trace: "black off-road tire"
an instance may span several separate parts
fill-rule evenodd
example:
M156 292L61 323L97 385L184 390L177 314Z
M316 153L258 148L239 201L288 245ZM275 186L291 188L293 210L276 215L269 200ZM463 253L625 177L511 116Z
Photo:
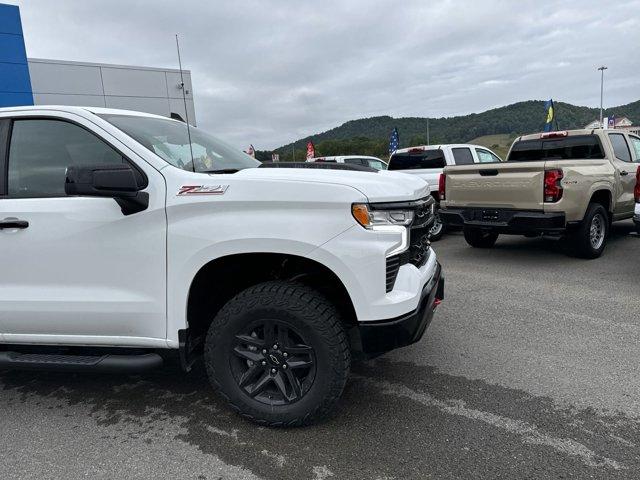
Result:
M608 212L603 205L596 203L591 203L588 207L583 220L576 231L570 233L567 238L568 242L569 254L580 258L593 259L600 257L604 251L611 224ZM601 227L604 231L601 243L593 245L591 231L595 216L602 219L600 223Z
M233 409L245 418L265 426L278 427L291 427L309 425L327 416L335 406L342 393L349 373L351 358L349 344L339 315L333 304L315 290L301 284L281 281L269 281L248 288L231 299L217 314L211 324L205 342L204 362L211 384L228 402ZM250 396L240 385L232 370L231 361L236 336L246 328L263 318L275 319L301 334L309 346L313 348L315 357L315 374L310 387L295 403L276 405L267 405Z
M465 241L471 246L475 248L492 248L495 244L498 238L499 234L497 233L476 228L465 227L463 230Z

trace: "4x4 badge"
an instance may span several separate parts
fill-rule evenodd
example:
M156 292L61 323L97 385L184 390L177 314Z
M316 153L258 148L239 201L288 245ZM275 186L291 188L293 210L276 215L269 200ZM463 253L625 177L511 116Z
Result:
M177 193L178 196L187 195L223 195L229 187L228 185L184 185L180 187Z

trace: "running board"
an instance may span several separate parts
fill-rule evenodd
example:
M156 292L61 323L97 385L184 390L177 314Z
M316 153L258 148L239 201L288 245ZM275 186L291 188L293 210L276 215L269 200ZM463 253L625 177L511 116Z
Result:
M163 362L162 357L155 353L132 355L117 355L111 354L99 355L71 355L4 352L0 352L0 369L65 371L76 372L95 372L114 373L146 371L161 366Z

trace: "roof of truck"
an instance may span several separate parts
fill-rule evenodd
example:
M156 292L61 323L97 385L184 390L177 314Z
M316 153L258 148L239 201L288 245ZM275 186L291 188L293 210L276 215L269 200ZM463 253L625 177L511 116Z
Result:
M473 144L440 144L436 145L422 145L414 146L398 149L393 153L406 153L412 150L436 150L444 148L442 147L461 148L481 148L486 149L488 148L481 145Z
M79 106L53 105L34 105L32 106L22 106L6 107L0 108L0 113L7 112L18 112L31 111L35 112L40 111L54 111L70 113L75 113L81 115L86 115L87 112L99 115L119 115L140 116L166 119L170 119L167 117L149 113L129 110L107 108L101 107Z
M593 129L578 129L547 132L540 132L524 135L517 138L518 141L523 140L535 140L547 138L560 138L568 136L585 135L597 134L613 132L619 133L623 133L625 130L617 129L602 129L597 128Z

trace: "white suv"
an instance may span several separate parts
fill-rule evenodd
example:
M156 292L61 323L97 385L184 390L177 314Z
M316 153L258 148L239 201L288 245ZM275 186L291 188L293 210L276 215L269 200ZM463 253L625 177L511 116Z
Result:
M353 355L371 357L420 339L443 295L443 276L426 235L433 217L433 203L424 180L399 173L260 168L256 160L198 129L188 130L183 122L142 113L95 108L42 106L0 109L0 279L0 368L49 369L76 371L132 371L161 366L166 352L178 352L183 369L189 370L197 356L202 356L211 382L240 414L266 425L304 425L329 413L342 392Z
M431 194L435 199L439 209L439 187L440 177L445 166L456 165L465 165L477 163L491 163L503 161L500 157L490 150L483 146L470 144L448 144L444 145L416 146L396 150L390 157L388 169L413 174L427 181L430 187ZM440 240L446 229L437 214L431 233L431 239L435 241Z
M307 159L308 162L337 163L367 167L377 170L387 170L387 163L376 157L357 155L353 155L351 156L330 156Z

